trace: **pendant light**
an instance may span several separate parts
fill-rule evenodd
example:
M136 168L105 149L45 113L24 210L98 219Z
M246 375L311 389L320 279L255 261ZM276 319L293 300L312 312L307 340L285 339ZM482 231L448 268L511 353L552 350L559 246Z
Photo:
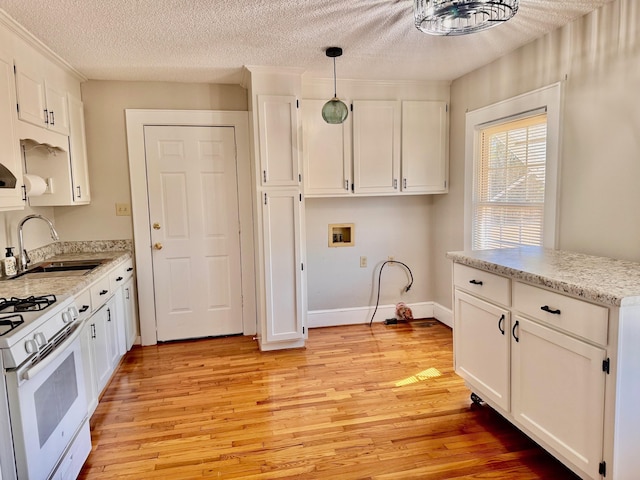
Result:
M519 0L414 0L415 27L421 31L429 34L450 36L463 35L487 29L509 20L518 12Z
M344 102L343 102L337 98L336 79L336 67L335 58L342 55L342 49L339 47L329 47L326 51L327 57L333 58L334 68L334 97L325 104L322 109L322 116L325 121L330 124L342 124L346 119L348 115L348 109Z

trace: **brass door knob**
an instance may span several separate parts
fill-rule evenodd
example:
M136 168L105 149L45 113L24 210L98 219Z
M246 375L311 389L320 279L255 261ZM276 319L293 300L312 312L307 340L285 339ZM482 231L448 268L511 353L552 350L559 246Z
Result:
M154 249L159 250L161 250L163 247L162 243L158 242L157 241L154 245Z
M161 228L159 223L155 222L154 224L153 222L152 228L156 230L159 230Z

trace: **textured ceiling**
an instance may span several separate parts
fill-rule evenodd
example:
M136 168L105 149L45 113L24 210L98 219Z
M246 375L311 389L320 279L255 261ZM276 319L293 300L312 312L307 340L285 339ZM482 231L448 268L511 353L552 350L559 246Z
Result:
M434 37L418 32L413 23L412 0L34 0L0 0L0 7L89 79L178 81L217 83L241 83L243 65L251 65L302 68L312 76L332 77L332 61L325 57L324 50L329 46L342 46L344 54L337 62L338 77L357 79L452 80L511 51L516 48L612 0L521 0L519 13L511 21L486 31L459 37Z

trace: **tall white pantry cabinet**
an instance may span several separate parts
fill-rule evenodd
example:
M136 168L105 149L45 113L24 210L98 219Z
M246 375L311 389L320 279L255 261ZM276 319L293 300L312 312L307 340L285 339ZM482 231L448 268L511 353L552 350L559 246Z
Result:
M256 289L258 318L257 323L257 338L262 351L303 347L307 334L305 326L306 307L304 239L303 235L304 215L304 200L301 183L300 143L299 139L300 123L299 117L301 80L299 73L288 74L261 68L250 68L251 78L249 88L253 148L252 153L254 177Z

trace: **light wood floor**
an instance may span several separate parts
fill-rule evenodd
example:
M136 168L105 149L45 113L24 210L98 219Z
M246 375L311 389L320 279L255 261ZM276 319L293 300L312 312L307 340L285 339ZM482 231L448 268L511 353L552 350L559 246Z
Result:
M261 353L250 337L235 337L175 343L134 349L126 355L91 420L93 448L79 479L197 479L573 479L577 478L490 408L471 405L468 391L452 369L452 330L436 322L417 320L410 324L337 327L311 330L306 349Z

